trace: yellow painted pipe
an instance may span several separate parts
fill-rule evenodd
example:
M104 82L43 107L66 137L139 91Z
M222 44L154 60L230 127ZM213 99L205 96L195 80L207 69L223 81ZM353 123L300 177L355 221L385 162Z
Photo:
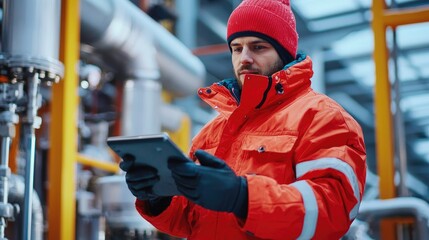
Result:
M377 170L379 177L379 191L381 199L396 198L396 191L394 181L394 137L392 129L391 98L391 89L388 72L388 64L389 54L386 42L386 26L384 20L384 12L386 8L385 1L373 0L372 10L373 16L372 26L374 34L374 51L375 73L375 116L376 150ZM382 220L380 225L381 231L380 230L381 239L396 239L396 225L394 220Z
M119 171L119 167L117 163L112 163L106 162L91 158L81 154L80 153L77 157L77 162L83 164L83 165L97 168L103 170L113 173L117 173Z
M191 137L191 121L189 117L187 116L183 116L180 128L176 131L175 132L167 131L170 137L182 151L186 154L188 153L190 149Z
M61 9L61 17L60 56L60 60L64 65L64 79L52 87L51 117L50 136L49 166L48 170L49 178L48 201L48 240L75 240L75 235L76 207L75 190L76 186L75 181L75 172L77 153L77 130L78 98L77 94L78 80L77 66L78 66L80 46L80 20L79 1L75 0L62 0Z
M380 198L384 199L397 197L396 196L394 181L394 137L392 129L391 97L390 93L391 89L388 72L388 63L389 53L386 44L386 28L383 21L384 1L375 0L373 3L373 20L372 25L374 33L374 56L376 80L375 85L375 120L376 126L375 130L376 134L376 141L378 174L380 178Z
M401 25L414 24L416 23L429 22L429 7L421 7L417 8L405 9L395 10L385 10L384 13L384 22L385 26L389 26L394 27Z

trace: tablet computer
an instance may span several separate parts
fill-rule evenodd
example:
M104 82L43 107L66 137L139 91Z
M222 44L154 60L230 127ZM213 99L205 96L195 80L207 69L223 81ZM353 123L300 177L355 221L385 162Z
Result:
M108 137L107 142L108 146L124 161L128 161L133 160L137 162L151 166L156 169L161 180L155 184L153 188L153 193L159 196L166 196L181 195L177 189L174 181L171 175L171 172L168 168L168 158L171 156L175 156L186 157L184 153L179 149L169 137L167 133L163 133L159 134L134 136L126 136Z

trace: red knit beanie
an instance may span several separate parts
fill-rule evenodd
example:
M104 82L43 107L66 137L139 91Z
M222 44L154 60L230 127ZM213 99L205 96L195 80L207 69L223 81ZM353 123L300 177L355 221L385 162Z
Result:
M252 33L258 33L269 37L274 40L294 58L297 56L298 36L296 29L296 24L294 15L291 9L289 0L243 0L237 8L231 13L227 25L227 40L229 45L233 39L243 36L256 36ZM282 51L276 48L280 55L282 55ZM259 38L258 34L255 35Z

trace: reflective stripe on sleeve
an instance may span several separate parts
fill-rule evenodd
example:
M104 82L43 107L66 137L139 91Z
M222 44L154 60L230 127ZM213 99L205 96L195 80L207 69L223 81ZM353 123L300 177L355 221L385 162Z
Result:
M349 214L349 220L353 220L357 215L360 203L360 195L358 182L357 177L352 167L347 163L341 160L334 158L323 158L315 160L307 161L296 165L296 177L298 178L311 171L315 170L328 169L326 168L334 169L340 172L346 176L353 190L355 198L356 198L357 202Z
M295 187L301 194L303 200L305 212L304 221L302 231L298 239L303 240L312 239L314 235L317 223L318 215L318 207L315 195L312 189L309 184L305 181L298 181L291 184L291 186Z

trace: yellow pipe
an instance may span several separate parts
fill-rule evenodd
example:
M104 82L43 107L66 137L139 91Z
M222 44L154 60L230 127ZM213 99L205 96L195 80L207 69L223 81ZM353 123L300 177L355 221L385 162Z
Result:
M181 120L180 128L178 130L174 131L162 130L168 133L170 137L173 141L184 153L188 153L190 149L191 137L191 119L186 115L185 114ZM173 96L169 93L167 91L163 91L162 94L162 99L166 102L171 103L173 99Z
M385 10L384 13L384 22L385 26L389 26L394 27L401 25L404 25L424 22L428 22L429 20L429 7L420 7L418 8L407 9L395 10Z
M190 149L191 135L191 121L189 117L185 115L182 119L181 125L179 129L177 131L173 132L167 131L170 137L176 144L184 153L188 153Z
M79 57L80 37L79 1L73 0L63 0L61 6L61 16L60 59L64 66L64 79L57 84L53 85L52 93L51 112L52 116L51 120L50 141L51 145L49 155L49 167L48 171L49 177L48 206L48 240L75 240L75 208L76 204L75 193L75 170L77 154L77 130L78 98L77 94L78 80L77 69Z
M384 24L382 15L384 8L384 1L373 0L373 20L372 25L374 33L374 54L376 81L375 84L375 99L376 141L378 174L380 178L380 199L393 198L396 196L394 181L394 149L392 128L391 105L391 87L388 74L388 61L389 53L386 44L386 29Z
M373 16L372 26L374 34L374 51L375 73L375 121L376 125L375 129L376 137L376 156L379 179L379 191L381 199L394 198L396 194L394 182L394 148L392 128L391 103L391 98L390 94L391 88L388 73L388 63L389 53L386 44L386 28L384 22L384 18L383 14L386 8L385 1L373 0L372 10ZM381 222L381 235L382 239L396 239L396 231L395 222L391 220L385 220Z
M86 166L90 166L113 173L117 173L119 170L118 164L114 163L105 162L97 160L98 159L93 159L89 157L79 154L77 157L77 162L82 164Z
M9 166L11 170L12 173L17 173L18 169L18 161L19 149L20 135L21 125L19 124L15 124L15 135L12 140L11 142L9 160Z

